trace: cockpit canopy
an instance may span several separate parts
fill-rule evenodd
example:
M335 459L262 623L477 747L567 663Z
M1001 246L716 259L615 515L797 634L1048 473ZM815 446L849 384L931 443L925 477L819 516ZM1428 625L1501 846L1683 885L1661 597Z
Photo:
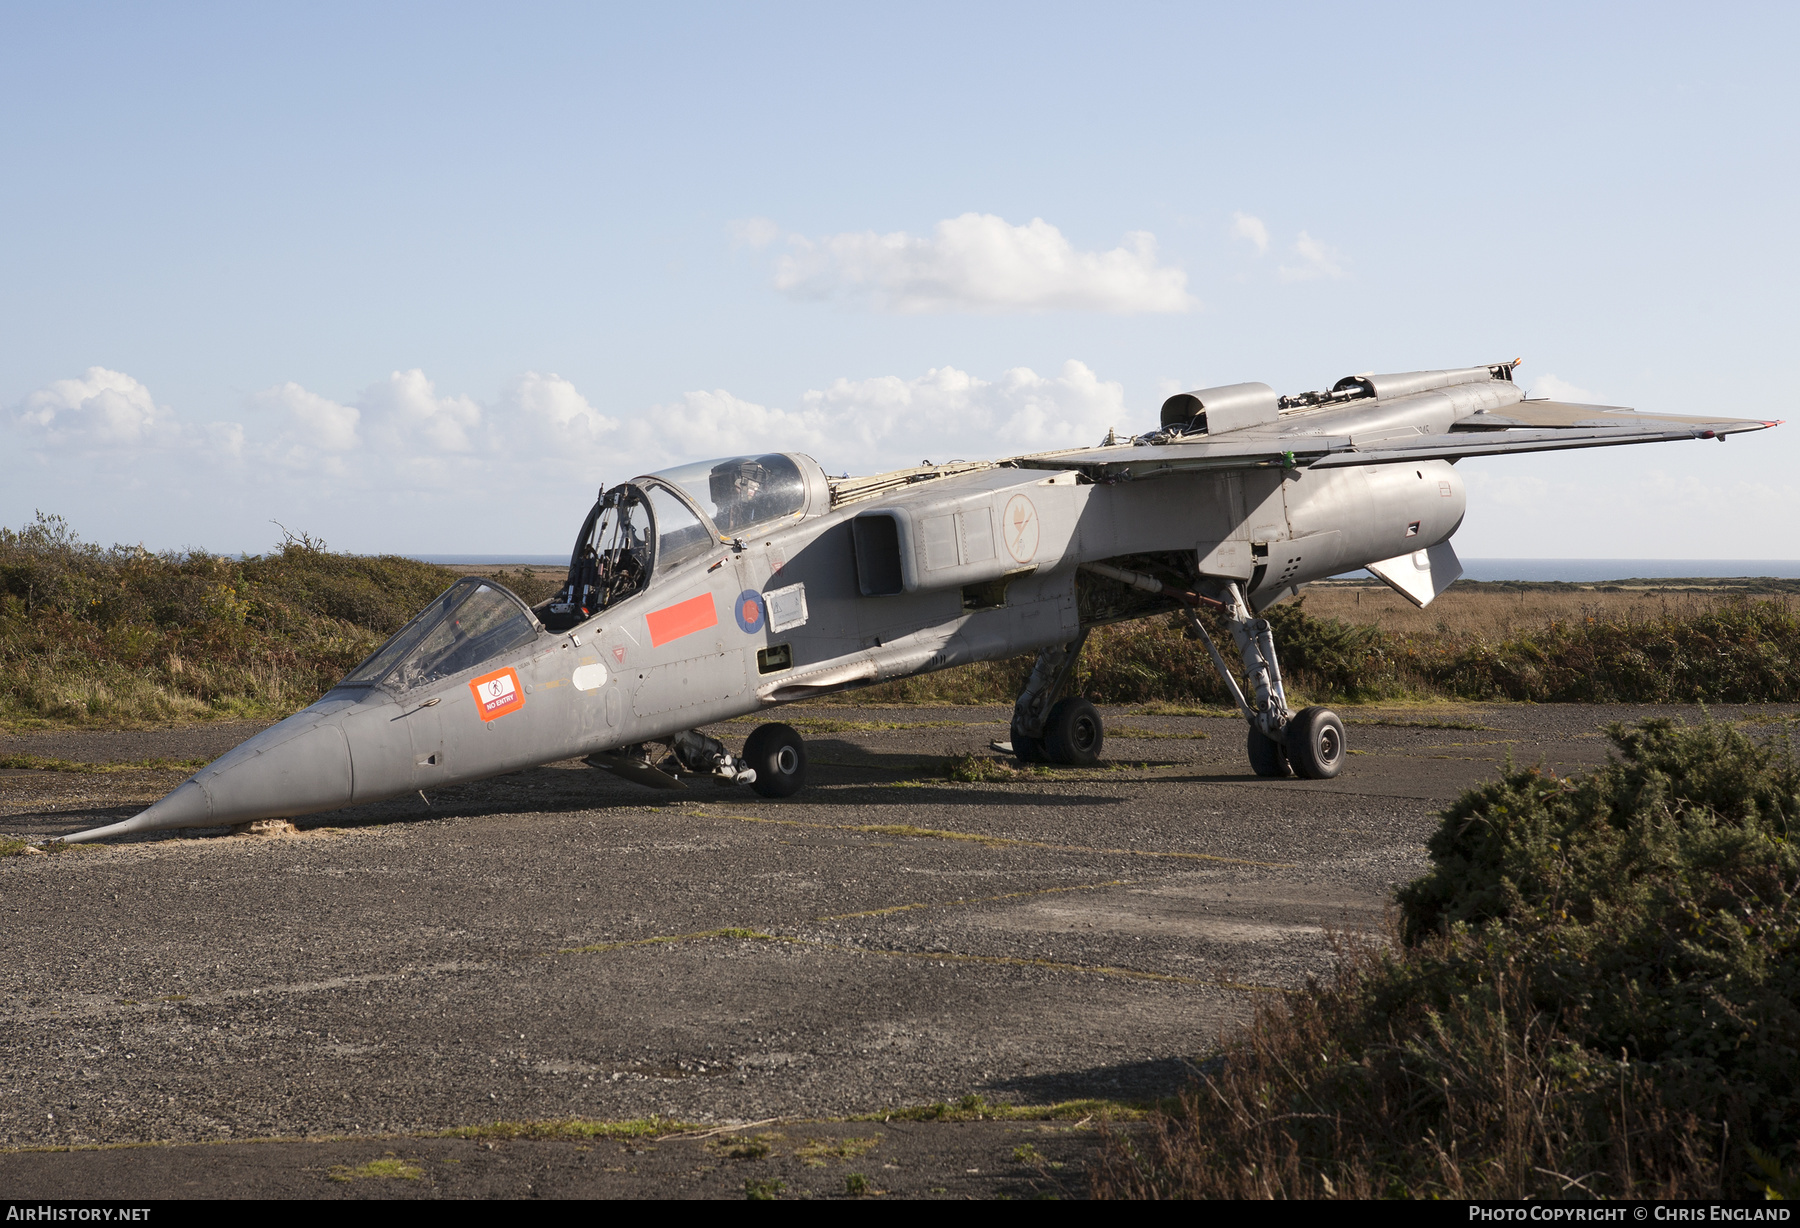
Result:
M797 462L784 454L767 454L698 462L650 475L681 488L705 513L722 534L737 535L747 528L805 512L808 500L807 482Z
M661 471L605 491L582 526L564 590L539 609L547 627L564 630L642 590L654 576L663 575L750 531L801 517L815 498L826 498L822 471L810 460L777 453L708 460Z
M538 624L522 601L506 589L478 577L468 577L456 582L346 677L340 685L373 685L385 683L398 690L409 690L454 675L530 643L537 634Z

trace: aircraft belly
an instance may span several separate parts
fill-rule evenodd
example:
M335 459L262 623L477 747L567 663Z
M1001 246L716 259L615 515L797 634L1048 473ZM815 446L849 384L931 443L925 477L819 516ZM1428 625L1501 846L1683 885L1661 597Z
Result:
M1081 561L1097 561L1124 554L1195 549L1200 540L1216 541L1247 536L1243 510L1243 474L1183 474L1138 484L1125 484L1099 489L1089 501L1078 529Z
M1073 577L1068 574L1060 587L1067 590L1046 593L1041 600L1009 604L1002 608L974 612L964 619L946 649L946 665L1008 658L1073 640L1080 631L1075 607Z
M632 695L633 711L639 717L651 717L686 709L714 705L741 695L744 689L745 663L743 649L730 650L650 667Z
M865 644L872 647L925 626L934 626L959 618L963 609L961 593L959 589L882 598L856 599L855 608L857 629L865 639Z
M1428 547L1448 538L1460 525L1466 505L1466 491L1459 476L1448 462L1432 461L1411 464L1373 465L1337 470L1310 470L1288 483L1288 513L1296 542L1334 530L1340 536L1334 570L1343 571ZM1302 583L1320 576L1301 574L1291 583ZM1263 587L1274 583L1273 566ZM1312 572L1310 559L1304 572Z
M1355 564L1348 564L1343 536L1337 529L1270 544L1262 565L1263 574L1254 591L1259 594L1267 594L1294 587L1341 572Z

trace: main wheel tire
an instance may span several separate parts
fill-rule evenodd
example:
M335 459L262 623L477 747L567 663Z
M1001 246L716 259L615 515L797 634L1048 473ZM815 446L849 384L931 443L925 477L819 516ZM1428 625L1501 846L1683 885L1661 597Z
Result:
M747 737L742 758L758 775L750 787L762 797L783 798L796 794L806 784L807 758L803 737L789 725L771 722L759 727Z
M1309 707L1294 716L1287 727L1287 757L1297 774L1306 779L1331 779L1341 772L1346 756L1346 739L1342 721L1333 711L1322 707Z
M1048 757L1043 739L1029 736L1025 733L1015 717L1010 730L1010 734L1014 757L1023 763L1048 762Z
M1052 708L1046 720L1044 746L1050 760L1056 764L1070 766L1090 766L1099 761L1103 749L1104 733L1102 718L1093 704L1082 698L1070 697L1057 702Z
M1291 775L1287 752L1283 744L1267 737L1258 729L1252 726L1247 733L1247 751L1251 767L1258 777L1283 778Z

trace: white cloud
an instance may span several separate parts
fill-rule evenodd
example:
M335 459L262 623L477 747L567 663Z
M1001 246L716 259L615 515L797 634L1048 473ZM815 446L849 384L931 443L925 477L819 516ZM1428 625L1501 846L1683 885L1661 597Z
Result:
M1297 259L1297 263L1281 265L1277 273L1281 279L1288 282L1326 278L1339 279L1348 276L1342 265L1343 258L1340 253L1311 236L1305 231L1301 231L1291 249L1291 254Z
M207 464L215 480L234 472L247 481L302 481L316 494L367 507L372 498L502 491L529 499L570 484L586 489L703 457L755 451L805 451L834 472L870 473L932 460L989 457L1097 443L1114 426L1125 432L1142 425L1126 407L1121 384L1102 380L1084 364L1069 360L1054 376L1016 367L989 381L950 366L912 378L841 379L781 407L750 402L722 389L698 391L630 413L602 414L565 378L528 371L487 404L465 396L441 396L422 370L397 371L344 404L287 381L250 397L247 408L261 421L213 423L203 430L183 431L166 408L153 411L167 442L160 465ZM92 402L110 389L142 417L151 413L149 395L131 377L108 373L99 393L80 381L58 381L28 398L19 419L30 444L54 443L44 421L80 413L111 423ZM128 468L143 454L132 431L120 428L109 437L85 437L115 468Z
M781 237L780 227L770 219L759 217L735 220L728 224L735 245L746 246L756 250L764 249Z
M1253 245L1259 255L1265 254L1269 248L1270 238L1267 227L1262 220L1252 215L1238 212L1233 214L1233 222L1230 233L1233 238L1247 241Z
M1531 397L1584 404L1597 404L1602 399L1596 394L1563 380L1551 373L1546 373L1531 382L1529 393Z
M387 448L424 446L436 452L467 453L473 448L469 433L481 423L482 408L469 397L437 397L434 385L420 369L392 372L386 381L371 386L363 392L360 405L369 423L371 434L378 436Z
M951 367L935 369L911 381L893 377L854 381L841 379L825 390L806 393L801 404L829 423L830 444L825 464L869 470L916 463L923 459L979 458L1096 444L1113 425L1129 430L1133 425L1120 383L1101 381L1087 365L1071 359L1056 376L1041 376L1027 368L1013 368L991 383Z
M1111 427L1126 433L1153 425L1162 390L1141 389L1134 409L1121 385L1072 360L1049 375L1018 367L987 378L947 365L914 375L843 378L771 405L718 389L693 391L654 405L595 407L572 382L554 374L527 372L488 399L442 394L422 371L401 371L341 400L286 382L246 399L244 421L185 425L132 377L103 369L47 384L0 416L0 444L16 462L0 491L0 522L20 523L36 507L79 514L86 535L233 549L267 549L270 518L325 535L336 547L357 550L549 552L563 548L596 489L641 473L707 457L766 450L806 452L834 473L867 474L931 459L984 458L1097 443ZM1457 546L1465 556L1795 556L1800 544L1790 511L1800 492L1776 467L1745 466L1743 449L1768 449L1761 438L1721 445L1673 444L1463 462L1472 500ZM1593 395L1546 373L1532 391L1584 399ZM1764 526L1754 537L1728 536L1738 522Z
M97 366L89 368L82 377L55 381L29 395L14 419L30 438L51 446L96 449L172 444L179 430L172 410L156 404L147 387L129 375Z
M696 391L633 416L592 441L591 462L605 467L611 480L699 458L755 451L798 451L811 455L832 472L872 473L933 460L992 457L1098 443L1113 426L1125 431L1139 425L1125 405L1123 385L1101 380L1085 364L1069 360L1054 377L1015 367L991 382L952 367L935 368L916 378L889 376L858 380L840 379L824 389L805 392L791 409L742 400L726 390Z
M257 394L254 400L260 407L283 410L292 420L300 443L333 452L342 452L355 448L360 442L358 431L361 414L358 408L339 404L309 391L300 385L290 381ZM241 451L243 432L238 426L236 437L237 449Z
M938 223L929 238L904 233L844 233L815 240L790 234L788 251L777 261L774 285L792 298L807 300L847 299L866 302L876 310L907 314L957 312L993 314L1071 310L1124 314L1186 312L1198 304L1186 290L1186 275L1180 269L1158 264L1155 236L1141 231L1127 233L1121 246L1106 252L1079 252L1057 228L1038 217L1020 227L992 214L967 213Z

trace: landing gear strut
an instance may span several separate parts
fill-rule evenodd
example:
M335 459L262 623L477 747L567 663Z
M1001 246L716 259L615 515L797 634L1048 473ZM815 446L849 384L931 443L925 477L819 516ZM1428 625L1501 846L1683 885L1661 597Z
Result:
M1253 699L1245 697L1192 605L1185 610L1192 635L1204 641L1217 669L1249 725L1246 748L1253 771L1262 777L1286 777L1293 773L1308 779L1332 779L1342 770L1345 753L1344 725L1338 715L1323 707L1309 707L1296 714L1289 711L1269 622L1253 615L1236 583L1226 584L1228 600L1220 605L1239 652Z
M647 787L663 789L683 789L682 775L707 775L718 783L756 786L760 774L743 758L732 756L721 741L688 729L661 740L671 753L660 761L652 757L651 744L642 744L592 753L584 759L589 765Z
M1073 672L1088 633L1084 629L1074 641L1042 650L1016 703L1011 722L1011 751L1022 762L1052 762L1069 766L1089 766L1099 761L1104 745L1103 720L1094 705L1079 696L1056 699Z

